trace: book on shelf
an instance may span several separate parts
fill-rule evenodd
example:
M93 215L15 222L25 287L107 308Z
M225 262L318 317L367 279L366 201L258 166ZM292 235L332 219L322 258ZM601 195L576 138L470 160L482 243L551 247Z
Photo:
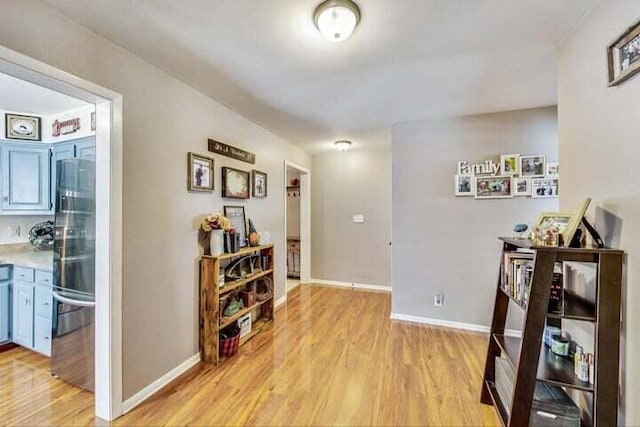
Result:
M516 252L505 253L504 261L502 266L501 283L502 289L509 295L519 304L525 306L528 300L528 298L533 270L533 254Z

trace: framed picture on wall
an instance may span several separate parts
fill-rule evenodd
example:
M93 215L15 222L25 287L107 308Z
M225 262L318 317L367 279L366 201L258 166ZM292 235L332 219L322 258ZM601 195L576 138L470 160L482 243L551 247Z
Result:
M544 177L546 172L545 159L545 155L529 155L525 156L520 156L520 175L528 177Z
M482 176L480 177L475 177L475 198L479 199L512 198L511 177L509 176Z
M619 84L632 77L640 71L640 21L625 31L625 32L607 48L608 62L609 86L614 86Z
M559 179L555 178L535 178L531 180L531 198L557 198L559 193Z
M5 116L5 139L41 141L41 118L36 116L30 116L6 113Z
M520 166L520 154L507 154L505 155L501 155L500 157L501 175L505 176L514 175L518 175Z
M267 174L256 170L252 170L252 196L258 198L267 198Z
M249 190L250 186L250 176L249 172L227 167L222 167L222 197L226 198L247 199L251 198Z
M188 154L188 191L210 192L214 190L214 160L210 158L190 152Z
M455 175L455 196L474 196L474 177L470 175Z
M248 245L247 240L247 231L245 211L244 206L224 206L223 209L225 217L229 218L231 224L231 228L235 229L240 236L239 238L240 242L240 247L245 247Z
M546 176L553 177L558 177L559 175L559 162L546 162Z
M531 182L530 178L518 177L512 177L512 190L514 196L531 196Z

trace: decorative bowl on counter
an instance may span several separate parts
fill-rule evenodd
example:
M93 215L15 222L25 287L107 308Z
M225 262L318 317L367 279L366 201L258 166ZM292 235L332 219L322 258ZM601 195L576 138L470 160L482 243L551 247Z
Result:
M29 241L36 249L41 250L48 250L53 249L54 241L54 221L45 221L36 224L30 229L29 234Z

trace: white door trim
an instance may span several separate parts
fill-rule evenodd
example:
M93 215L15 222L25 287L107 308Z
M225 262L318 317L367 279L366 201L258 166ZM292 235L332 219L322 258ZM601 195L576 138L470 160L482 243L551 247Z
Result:
M96 245L96 308L95 331L95 415L108 421L117 418L122 412L122 175L123 136L122 125L122 95L4 47L0 45L0 72L16 77L88 102L96 104L96 222L96 241L101 243Z
M287 183L287 170L293 169L300 173L300 246L301 250L300 269L300 283L309 283L311 280L311 231L310 216L311 208L310 203L311 173L309 170L286 160L284 162L284 174L285 192ZM285 193L284 202L284 225L283 242L284 264L286 267L287 247L287 198Z

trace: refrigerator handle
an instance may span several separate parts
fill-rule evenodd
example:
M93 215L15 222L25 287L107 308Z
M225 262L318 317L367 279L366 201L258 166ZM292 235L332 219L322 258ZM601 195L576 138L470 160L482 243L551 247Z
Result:
M95 307L95 302L89 301L71 299L63 296L57 292L53 291L52 294L53 298L58 301L68 304L73 305L85 307Z

